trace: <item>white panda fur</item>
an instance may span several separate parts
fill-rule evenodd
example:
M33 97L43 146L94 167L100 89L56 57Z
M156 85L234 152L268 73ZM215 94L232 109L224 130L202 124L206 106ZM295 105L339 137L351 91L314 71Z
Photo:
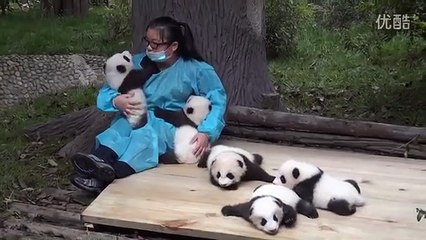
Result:
M251 153L241 148L222 145L217 145L212 148L207 158L199 162L198 167L207 168L210 176L210 182L214 185L227 190L234 190L238 189L238 184L243 181L257 180L267 182L273 182L274 177L270 175L263 169L259 166L262 164L263 158L261 155L255 153Z
M133 64L132 60L132 56L129 51L124 51L121 53L117 53L107 59L104 66L104 72L106 81L111 88L115 90L119 91L122 86L131 84L136 76L141 76L143 70L135 70ZM135 88L127 90L121 93L126 93L132 95L131 100L141 102L141 108L133 111L127 118L132 128L138 128L146 123L147 105L147 101L141 87L135 87Z
M198 133L197 127L207 116L211 109L211 103L206 97L193 95L188 98L186 103L182 110L183 111L173 111L161 109L156 109L155 112L156 117L158 117L174 125L176 128L174 140L174 149L160 156L160 163L169 164L193 164L198 162L201 158L205 157L210 147L210 143L206 152L202 156L196 157L193 151L197 143L191 143L192 138Z
M197 129L189 125L184 125L177 128L175 133L174 146L174 150L177 157L177 161L180 163L192 164L197 163L202 156L196 157L193 152L193 151L197 143L190 143L193 137L198 133ZM190 96L187 101L186 105L184 106L184 110L188 118L197 126L205 119L207 115L210 111L209 106L211 106L211 102L207 98L200 96ZM194 109L190 114L189 109ZM208 149L210 148L210 143Z
M222 207L221 211L224 216L232 216L241 217L252 224L258 229L268 234L275 235L281 226L292 227L295 225L297 218L297 213L294 206L298 204L298 199L296 194L290 194L291 190L285 188L285 187L272 184L264 184L266 185L261 185L254 190L247 202L233 205L227 205ZM316 210L312 205L311 209Z
M354 214L356 211L356 207L364 206L365 202L358 185L354 180L348 179L344 180L340 180L326 173L318 167L310 163L292 160L290 160L283 163L280 167L273 183L283 185L294 190L302 199L313 203L315 207L326 210L329 210L339 215L345 216Z
M252 198L260 196L266 196L268 195L273 196L279 199L284 203L294 208L296 212L301 214L309 218L318 218L319 215L314 205L311 203L300 198L293 190L286 187L286 186L270 183L268 184L264 184L259 186L253 191Z

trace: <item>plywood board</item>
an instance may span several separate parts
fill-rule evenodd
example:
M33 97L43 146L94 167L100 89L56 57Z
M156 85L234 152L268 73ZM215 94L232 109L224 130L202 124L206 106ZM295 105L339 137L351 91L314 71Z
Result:
M320 217L316 219L309 219L299 214L296 226L292 229L282 228L276 236L268 235L256 229L240 218L222 216L220 211L223 206L246 201L255 187L263 183L258 181L242 183L237 191L224 191L210 184L207 170L198 168L194 165L159 165L158 167L114 182L103 191L82 214L83 221L92 223L211 239L302 239L306 240L313 239L344 239L405 240L421 239L426 230L426 219L417 222L416 208L426 209L426 161L326 150L292 147L268 144L252 143L241 141L224 141L225 144L242 147L250 151L264 155L264 168L273 175L281 163L290 158L312 162L336 177L354 179L358 181L362 192L367 201L367 205L361 208L352 216L346 217L336 215L330 212L319 210Z

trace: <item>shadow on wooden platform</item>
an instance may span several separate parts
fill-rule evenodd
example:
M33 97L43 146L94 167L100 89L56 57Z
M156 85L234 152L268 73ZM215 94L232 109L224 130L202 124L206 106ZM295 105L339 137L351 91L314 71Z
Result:
M82 214L83 221L90 223L196 237L214 239L328 239L369 239L404 240L421 239L426 231L426 217L418 222L416 208L426 209L426 161L335 151L291 147L269 144L252 143L240 141L223 141L223 143L244 148L264 155L264 168L273 175L281 163L287 159L292 158L312 162L336 177L354 179L358 181L363 195L367 201L367 205L361 208L351 217L338 216L326 211L319 210L320 217L312 220L298 214L297 226L291 229L281 228L280 233L272 237L256 229L240 218L222 216L220 211L222 206L246 201L255 187L263 182L250 182L242 183L238 191L223 191L209 183L207 170L198 168L194 165L165 165L116 181L105 189Z

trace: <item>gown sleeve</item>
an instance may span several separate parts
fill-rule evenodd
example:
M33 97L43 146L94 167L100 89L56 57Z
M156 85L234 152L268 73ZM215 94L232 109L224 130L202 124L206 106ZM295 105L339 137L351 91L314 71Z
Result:
M106 82L101 88L97 96L97 108L105 112L115 112L120 111L113 104L113 99L120 94L115 90L110 87ZM132 58L134 66L137 69L141 69L140 63L142 59L145 55L144 53L140 53L138 54L134 54Z
M202 121L198 127L198 131L205 133L209 136L209 141L212 142L217 141L225 125L224 115L226 110L226 93L222 83L219 77L213 68L202 68L199 72L197 78L197 86L199 91L199 95L203 96L210 100L212 108L206 118Z

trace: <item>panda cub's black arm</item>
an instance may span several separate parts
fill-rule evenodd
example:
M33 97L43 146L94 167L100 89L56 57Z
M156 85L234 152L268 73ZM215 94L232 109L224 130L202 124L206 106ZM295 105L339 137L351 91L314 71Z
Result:
M197 127L185 114L183 109L181 110L176 111L168 110L157 107L155 107L154 111L155 117L160 118L176 127L180 127L184 125L189 125L193 127Z
M135 69L130 71L123 81L123 82L118 90L118 92L124 94L133 89L135 89L143 87L147 80L154 74L159 72L159 70L155 64L146 57L145 56L141 62L141 67L142 65L143 69Z

